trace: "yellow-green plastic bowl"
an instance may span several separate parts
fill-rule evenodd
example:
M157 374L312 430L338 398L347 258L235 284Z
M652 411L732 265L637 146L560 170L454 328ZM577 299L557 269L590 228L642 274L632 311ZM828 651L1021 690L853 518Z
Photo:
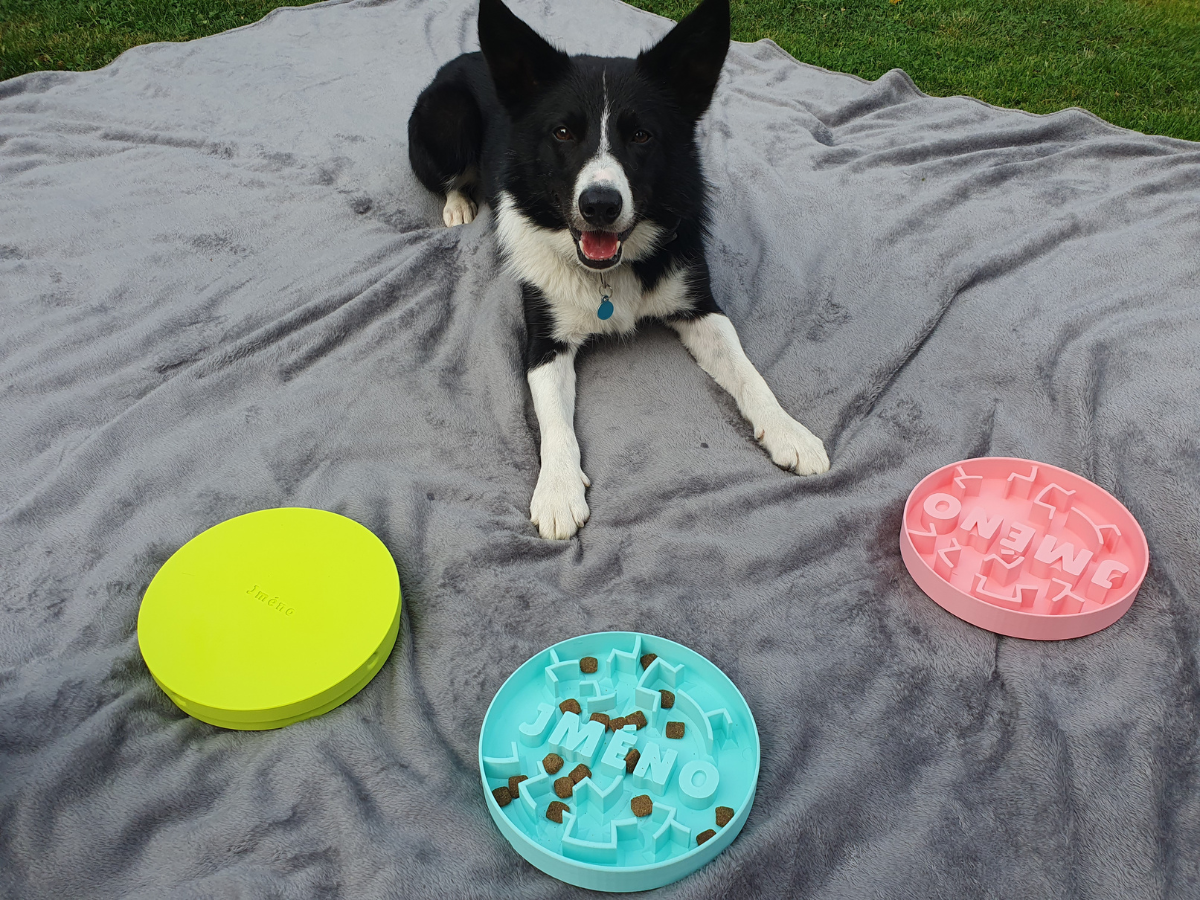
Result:
M155 681L181 710L202 721L229 729L258 730L277 728L327 712L349 699L367 684L390 655L398 633L401 605L398 570L387 548L371 531L353 520L327 511L307 508L279 508L254 512L222 522L185 543L160 569L147 588L139 613L137 631L141 653Z

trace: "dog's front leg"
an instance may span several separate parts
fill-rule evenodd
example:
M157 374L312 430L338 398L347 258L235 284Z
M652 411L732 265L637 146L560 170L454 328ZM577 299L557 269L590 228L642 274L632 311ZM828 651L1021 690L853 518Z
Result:
M734 398L740 411L752 426L755 437L767 451L776 465L803 475L817 474L829 470L829 461L822 442L805 427L785 412L765 381L746 356L731 321L722 313L709 313L696 318L676 320L669 322L699 365Z
M527 375L541 438L541 469L530 507L531 518L543 538L570 539L587 520L590 513L585 498L585 488L591 484L581 468L581 454L573 426L576 378L574 366L576 347L560 350L549 360L529 369Z

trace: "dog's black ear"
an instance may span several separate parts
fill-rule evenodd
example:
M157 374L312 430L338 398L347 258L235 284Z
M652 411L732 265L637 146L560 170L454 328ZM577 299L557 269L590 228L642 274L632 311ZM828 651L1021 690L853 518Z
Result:
M638 70L668 85L675 94L683 111L694 119L698 119L709 106L730 42L730 12L728 0L704 0L654 46L642 52L637 59Z
M513 14L501 0L480 0L478 19L478 38L500 100L511 113L518 114L543 89L567 72L570 66L569 56L548 43L529 26Z

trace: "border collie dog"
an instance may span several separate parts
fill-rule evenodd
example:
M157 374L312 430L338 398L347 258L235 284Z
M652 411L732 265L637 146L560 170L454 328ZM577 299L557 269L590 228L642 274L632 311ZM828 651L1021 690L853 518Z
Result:
M570 56L549 44L498 0L479 0L478 35L481 51L462 55L443 66L417 100L409 122L409 154L414 173L430 191L446 196L443 217L447 227L472 222L480 197L492 207L498 240L511 272L520 283L527 330L524 361L541 439L541 469L530 507L531 520L544 538L570 539L589 517L580 449L574 431L575 357L592 335L628 334L645 318L671 327L700 366L731 395L775 464L800 474L824 473L830 465L821 441L786 413L745 354L734 329L712 295L704 250L708 222L707 189L695 137L696 123L709 106L730 42L729 0L705 0L660 41L634 59Z

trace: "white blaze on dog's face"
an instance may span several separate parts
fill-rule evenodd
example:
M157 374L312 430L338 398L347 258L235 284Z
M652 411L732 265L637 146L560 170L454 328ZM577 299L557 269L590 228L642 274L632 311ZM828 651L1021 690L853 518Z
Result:
M606 261L617 257L622 240L627 237L635 222L635 210L632 190L624 168L612 153L611 132L612 111L607 86L607 73L602 73L603 101L598 130L599 139L595 152L581 169L575 183L572 227L577 232L580 251L587 260L602 266Z

